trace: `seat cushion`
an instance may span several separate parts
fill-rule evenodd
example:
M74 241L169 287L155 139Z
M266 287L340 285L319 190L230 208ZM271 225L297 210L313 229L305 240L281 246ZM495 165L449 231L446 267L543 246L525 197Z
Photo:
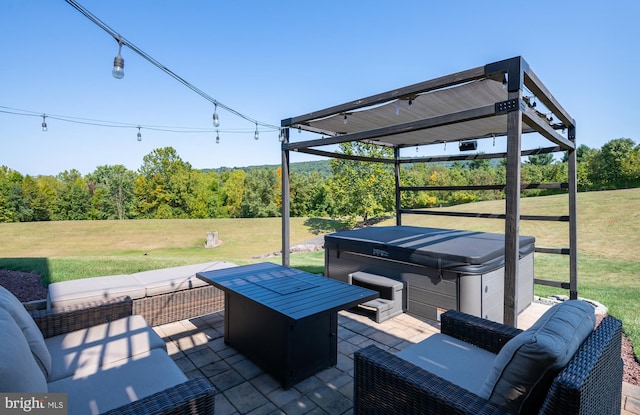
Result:
M222 261L204 263L145 271L131 274L132 278L139 282L145 289L146 296L153 296L207 285L207 283L197 278L195 273L237 266L233 263Z
M506 344L497 355L495 362L484 383L480 395L501 406L505 406L515 413L536 413L542 403L543 398L550 386L553 379L570 360L584 341L593 331L595 324L594 307L588 303L580 300L572 300L563 302L552 307L535 323L528 329L515 337Z
M184 382L188 379L167 354L162 349L154 349L146 353L135 356L125 362L121 361L105 365L97 372L88 375L68 377L49 383L49 392L68 393L68 411L69 415L78 414L95 414L102 413L148 396Z
M0 285L0 308L4 309L15 321L22 331L28 344L29 350L33 353L36 363L42 371L46 379L50 373L52 364L50 355L45 343L42 333L29 313L22 303L10 292Z
M81 377L86 377L99 371L101 366L111 364L156 349L166 350L166 343L147 324L143 317L138 315L133 315L112 322L106 323L48 338L45 341L52 357L52 370L47 382L51 382L68 376Z
M417 344L410 346L399 352L397 356L457 385L474 393L478 394L494 362L496 355L485 350L447 335L439 333L431 336Z
M116 275L112 276L106 276L57 282L49 285L49 301L52 308L68 306L88 302L106 300L121 296L130 296L133 300L145 297L145 288L135 279L128 275Z
M36 362L31 350L22 330L14 319L4 308L0 307L0 342L2 350L0 354L0 392L7 393L20 392L43 393L47 392L47 385L44 374Z

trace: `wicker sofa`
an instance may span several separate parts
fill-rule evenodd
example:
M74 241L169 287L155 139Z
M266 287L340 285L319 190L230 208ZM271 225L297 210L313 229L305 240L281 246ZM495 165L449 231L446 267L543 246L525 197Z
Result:
M133 313L143 316L149 325L154 326L195 317L224 309L224 296L222 291L196 278L196 273L206 271L237 266L232 263L224 261L211 262L145 271L130 274L105 276L57 282L48 285L48 308L56 309L73 305L125 296L133 299Z
M579 346L575 353L565 358L570 361L561 369L546 372L546 383L533 404L529 403L516 410L493 399L493 395L483 397L425 369L415 359L412 363L401 357L405 350L396 355L372 345L356 352L354 359L354 414L361 414L471 414L475 415L527 413L546 414L588 414L599 415L620 413L623 365L621 357L621 321L607 315ZM455 311L448 311L441 316L441 333L458 345L467 345L470 349L481 348L483 352L499 356L509 342L526 332L507 326ZM474 359L468 362L459 362L462 378L478 376ZM423 361L432 359L437 366L441 351L430 357L420 356ZM428 354L428 349L404 353L408 356L417 356L421 353ZM408 347L420 349L420 343ZM480 377L489 377L484 373L480 373ZM556 340L551 336L552 343Z
M68 414L213 414L216 389L204 378L188 379L168 355L164 341L149 327L141 316L133 314L133 301L127 297L48 310L37 310L29 313L9 291L0 286L0 335L4 350L0 357L0 393L65 393L68 398Z

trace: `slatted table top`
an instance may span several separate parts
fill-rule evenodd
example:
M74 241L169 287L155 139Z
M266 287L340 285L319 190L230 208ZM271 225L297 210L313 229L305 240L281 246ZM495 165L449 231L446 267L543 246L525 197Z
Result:
M294 320L298 320L321 313L337 311L351 307L378 297L378 292L317 275L275 264L266 262L198 273L197 277L213 285L229 294L233 293L241 295L272 309Z

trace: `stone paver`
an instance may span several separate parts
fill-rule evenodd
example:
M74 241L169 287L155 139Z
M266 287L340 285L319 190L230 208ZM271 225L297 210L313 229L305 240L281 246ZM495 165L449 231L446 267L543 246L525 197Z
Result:
M623 383L622 402L622 411L621 415L640 415L640 386Z
M286 390L274 379L244 356L223 342L224 311L185 321L167 324L153 329L165 339L170 355L188 377L204 376L220 391L216 396L216 413L234 415L246 414L293 415L335 414L348 415L353 413L353 353L371 343L395 353L440 331L439 323L402 314L379 324L368 316L348 311L341 311L338 316L338 361L335 367L328 368L294 385ZM640 415L640 387L623 384L622 415ZM535 305L524 318L519 318L519 327L525 328L531 325L547 308Z

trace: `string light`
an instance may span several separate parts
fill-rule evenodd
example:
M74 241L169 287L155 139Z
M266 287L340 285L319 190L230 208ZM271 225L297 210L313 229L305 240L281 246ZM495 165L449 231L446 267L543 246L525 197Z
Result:
M0 114L7 114L19 116L36 117L41 118L41 126L43 131L47 131L47 119L54 119L59 121L99 127L118 128L144 128L148 130L182 134L187 133L192 133L199 134L203 133L224 132L234 134L246 134L257 131L254 129L218 129L172 126L145 125L111 121L75 117L63 115L47 114L41 112L14 108L0 105ZM283 128L275 128L282 135Z
M254 135L254 139L257 140L259 139L259 136L258 125L256 122L256 129Z
M346 112L344 115L343 123L346 125L348 122L348 117Z
M279 134L279 140L280 142L284 142L285 138L285 134L283 129L280 129Z
M122 79L124 76L124 60L121 55L122 44L123 46L122 40L118 37L116 39L118 43L118 55L114 59L114 64L112 72L113 77L117 79Z
M220 124L219 120L219 117L217 111L217 104L214 104L213 122L214 127L218 128Z
M95 24L117 40L119 44L119 49L123 45L127 47L152 64L205 99L233 114L248 121L274 130L279 129L279 127L268 123L260 122L225 105L215 99L181 77L164 65L159 62L132 43L117 33L117 32L86 9L75 0L64 0L70 5ZM114 70L117 58L120 57L120 51L114 62ZM124 64L123 58L119 63Z
M141 128L142 127L138 126L137 141L142 141Z
M216 144L219 144L220 143L220 139L219 132L220 131L216 130Z

